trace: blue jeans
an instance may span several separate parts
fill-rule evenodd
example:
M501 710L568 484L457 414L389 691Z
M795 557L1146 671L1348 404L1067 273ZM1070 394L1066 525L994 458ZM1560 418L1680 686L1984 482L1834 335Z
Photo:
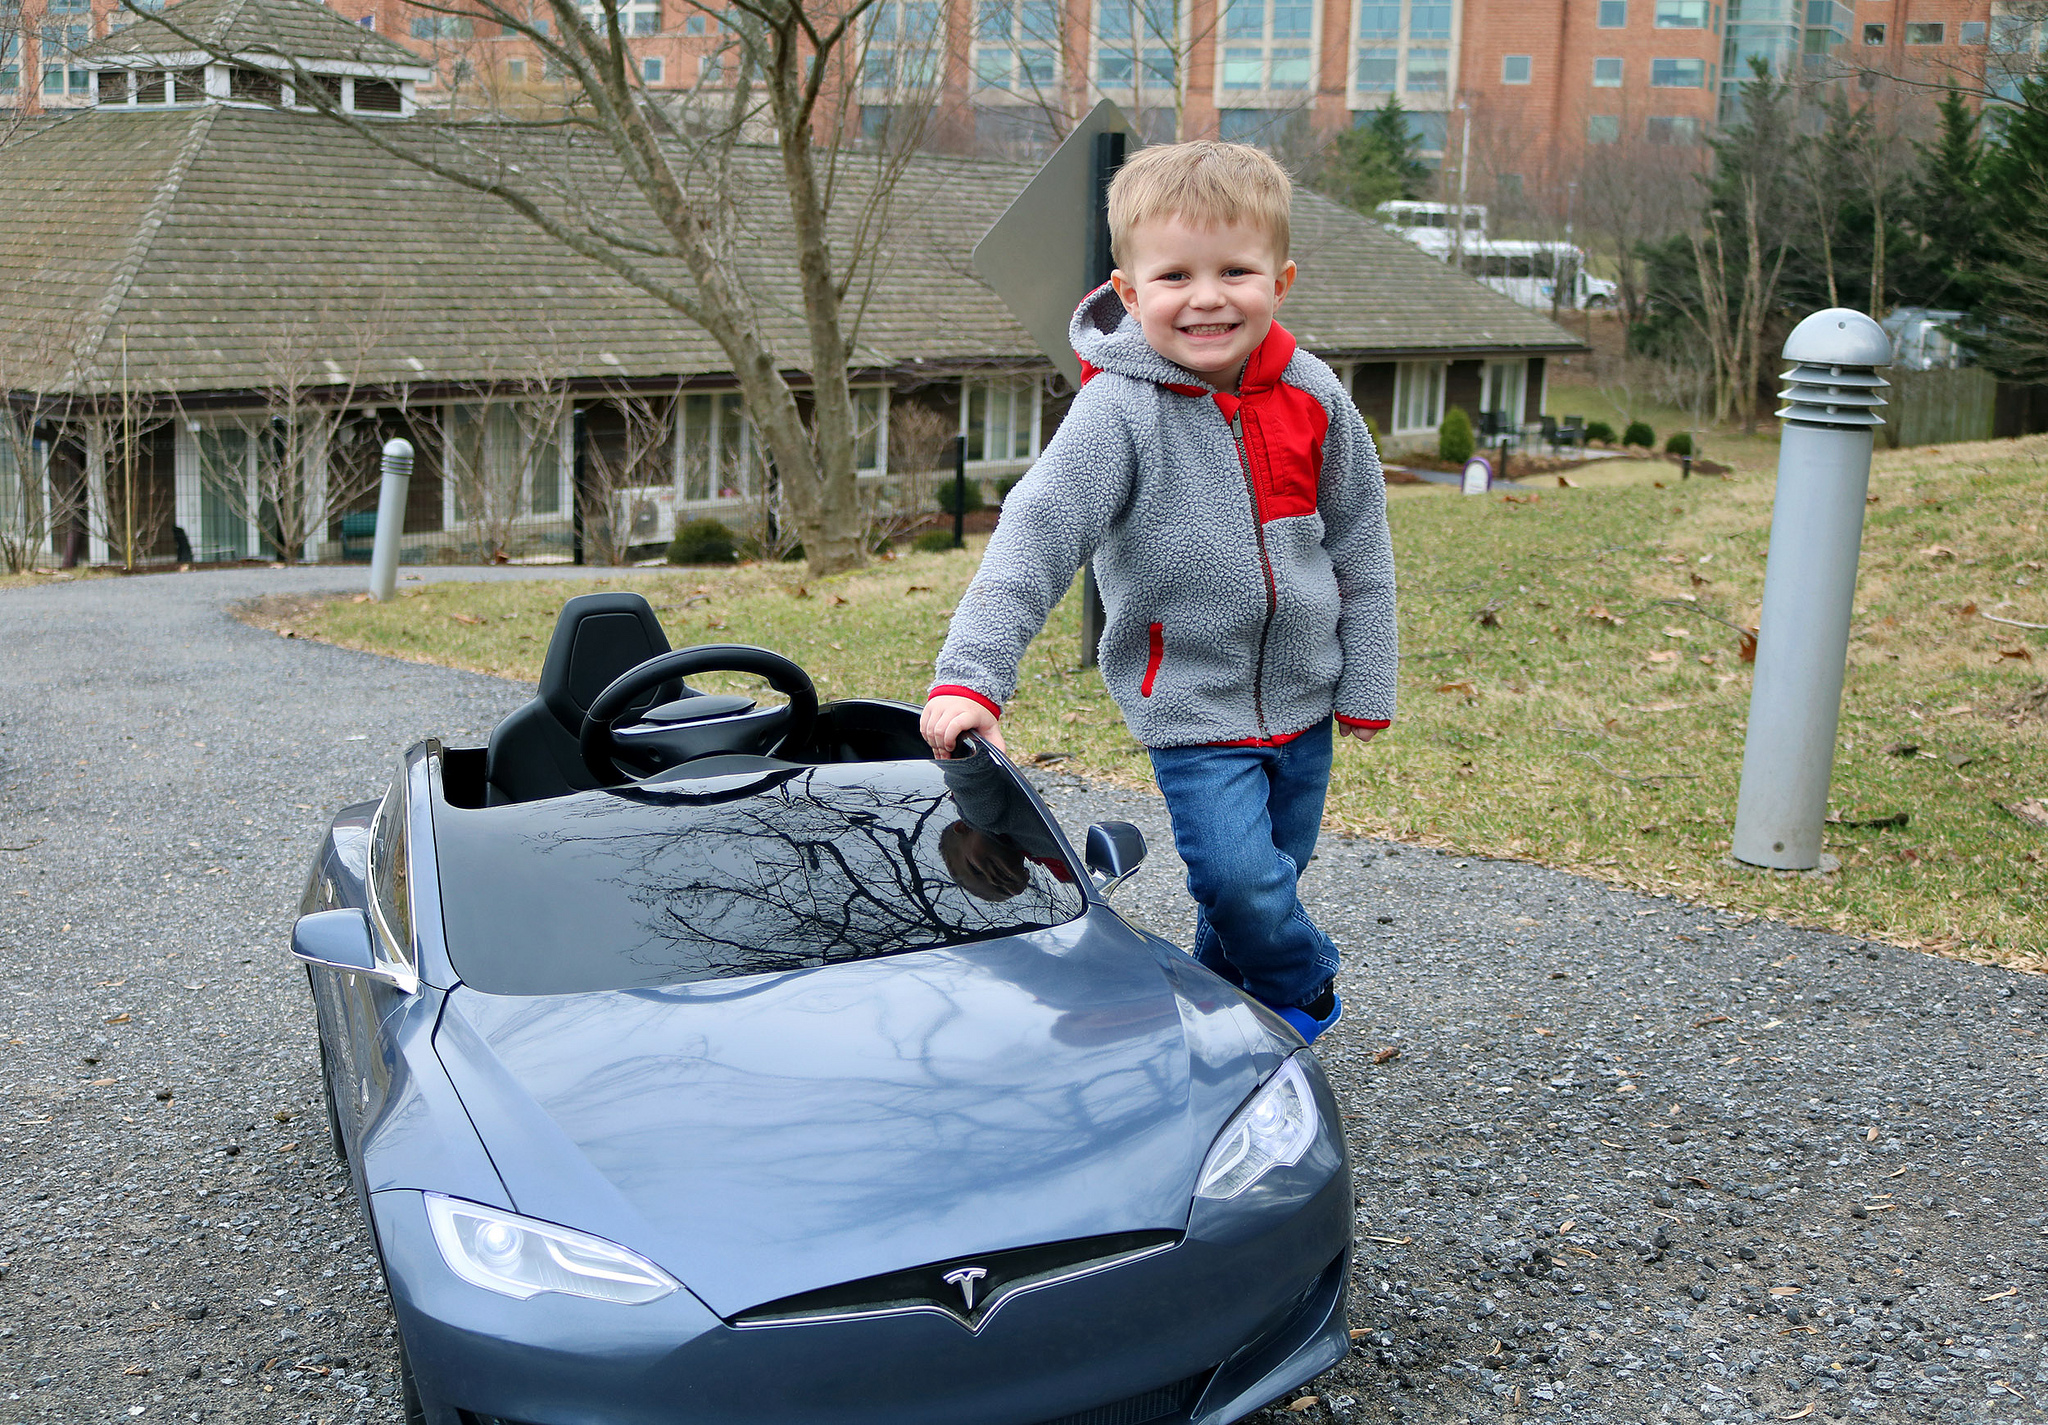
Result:
M1197 904L1195 959L1275 1008L1300 1005L1315 997L1340 966L1338 949L1309 919L1297 893L1297 882L1316 845L1332 760L1332 728L1327 721L1279 747L1192 746L1149 750L1171 816L1176 848L1188 868L1187 887Z

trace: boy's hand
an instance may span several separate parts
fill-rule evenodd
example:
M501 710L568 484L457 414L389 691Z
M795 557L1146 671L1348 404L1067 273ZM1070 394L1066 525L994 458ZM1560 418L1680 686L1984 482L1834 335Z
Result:
M967 732L977 733L1007 755L1007 749L998 728L998 716L974 699L953 695L940 695L927 701L921 719L921 734L938 757L951 756L958 737Z
M1369 742L1383 729L1340 722L1338 726L1342 734L1356 738L1362 742Z

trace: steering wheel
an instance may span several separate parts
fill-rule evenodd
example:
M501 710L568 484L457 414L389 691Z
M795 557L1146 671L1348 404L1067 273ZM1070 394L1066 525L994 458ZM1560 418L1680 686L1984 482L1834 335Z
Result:
M792 660L766 649L743 645L713 644L675 650L640 663L611 682L589 706L580 728L579 749L585 766L600 786L615 786L635 779L619 767L616 758L620 750L614 727L638 699L664 683L705 672L726 671L757 675L789 699L787 707L764 714L746 708L705 723L746 721L752 725L758 753L765 755L784 747L802 746L814 729L818 718L818 697L810 676Z

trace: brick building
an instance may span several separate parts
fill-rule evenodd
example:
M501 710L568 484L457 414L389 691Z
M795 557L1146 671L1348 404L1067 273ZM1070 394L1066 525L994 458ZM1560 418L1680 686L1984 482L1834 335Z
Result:
M1956 69L1980 76L1997 47L2039 49L2035 25L2002 17L2003 0L1793 0L879 0L848 56L846 83L819 121L878 137L916 119L916 142L943 151L1030 158L1100 97L1116 99L1152 138L1218 136L1263 142L1297 160L1392 97L1408 110L1427 159L1478 201L1513 208L1518 194L1548 191L1588 144L1696 145L1727 107L1755 56L1783 74L1821 62L1926 76ZM431 12L403 0L331 0L332 12L413 50L431 69L417 90L424 106L486 104L552 92L555 78L534 43L496 23ZM89 77L75 53L126 19L116 0L0 0L0 106L68 108L89 102ZM737 69L716 18L694 0L627 0L624 13L641 81L658 94L721 89Z

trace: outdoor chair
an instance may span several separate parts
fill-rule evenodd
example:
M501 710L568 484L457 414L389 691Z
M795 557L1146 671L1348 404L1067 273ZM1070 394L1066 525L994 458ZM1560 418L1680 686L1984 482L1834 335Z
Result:
M1539 416L1540 438L1546 450L1555 453L1559 438L1559 428L1557 418L1551 415Z
M373 550L378 516L373 510L343 515L340 524L341 557L344 561L370 558Z
M1560 446L1570 447L1583 455L1585 448L1585 428L1584 417L1579 415L1566 415L1557 433L1557 439Z

